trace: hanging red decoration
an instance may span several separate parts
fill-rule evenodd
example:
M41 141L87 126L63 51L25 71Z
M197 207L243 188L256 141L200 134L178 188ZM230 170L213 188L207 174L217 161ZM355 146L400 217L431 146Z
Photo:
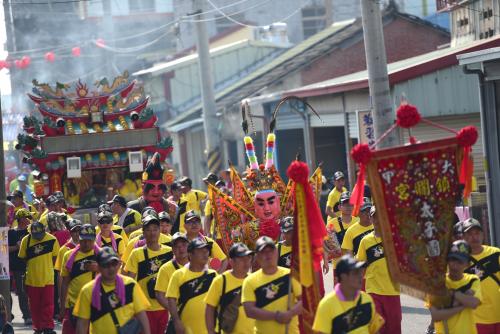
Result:
M100 48L104 48L106 44L105 45L105 41L101 38L99 38L95 41L95 45Z
M22 67L20 68L24 68L22 69L29 67L29 66L31 62L31 58L28 56L23 56L21 59Z
M9 69L7 68L10 68L10 63L8 61L4 60L0 60L0 70L5 68Z
M351 151L351 155L354 161L359 164L364 164L364 165L368 164L371 158L371 151L368 145L369 144L356 144Z
M467 198L472 191L472 186L473 164L471 156L472 151L472 147L476 142L478 138L478 132L475 126L468 126L463 128L457 133L457 137L459 145L463 148L463 156L460 168L459 180L463 185L464 183L463 198Z
M413 127L419 123L421 119L421 116L418 110L415 106L408 104L403 104L396 110L397 121L397 125L403 128L409 128Z
M457 133L457 137L459 145L463 147L470 146L468 147L473 146L476 142L478 138L478 132L476 127L472 126L467 126L463 128Z
M81 48L79 47L73 47L71 52L74 57L79 57L81 54Z
M357 177L357 181L350 199L350 203L354 206L353 211L353 215L357 215L357 214L362 203L363 199L365 180L365 172L366 166L371 160L372 153L368 144L356 144L351 151L351 156L355 162L359 165L359 169Z
M18 59L17 58L14 62L16 68L21 69L23 69L24 68L22 60Z
M52 52L47 52L44 57L46 61L51 62L51 63L55 61L55 54Z

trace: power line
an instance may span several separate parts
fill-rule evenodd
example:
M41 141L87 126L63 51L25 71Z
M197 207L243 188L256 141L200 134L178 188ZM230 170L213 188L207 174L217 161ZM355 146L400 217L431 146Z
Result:
M54 1L46 2L17 2L9 1L10 6L11 5L47 5L58 4L73 3L86 2L90 2L94 1L99 2L103 0L56 0L52 0ZM3 0L4 3L8 1L9 0Z

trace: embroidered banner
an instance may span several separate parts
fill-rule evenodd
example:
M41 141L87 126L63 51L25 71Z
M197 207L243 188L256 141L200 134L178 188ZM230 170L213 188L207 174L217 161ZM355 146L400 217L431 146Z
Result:
M368 176L377 209L377 216L380 222L384 248L393 279L411 287L436 295L442 295L445 291L446 256L451 239L454 211L459 192L458 169L461 152L456 137L441 140L388 149L379 150L372 153L372 158L367 167Z

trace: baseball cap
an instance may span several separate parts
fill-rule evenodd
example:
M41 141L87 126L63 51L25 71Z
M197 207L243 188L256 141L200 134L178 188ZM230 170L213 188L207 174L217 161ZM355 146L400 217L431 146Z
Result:
M210 251L212 247L212 243L207 243L204 239L198 238L194 238L196 239L191 240L188 246L188 252L192 252L195 249L197 249L208 248Z
M64 195L62 191L57 191L53 193L53 195L56 199L57 202L61 201L65 201Z
M372 208L372 204L369 198L365 197L363 198L363 202L360 207L360 213L361 211L370 210Z
M41 222L37 221L36 221L32 223L30 228L32 237L36 239L41 239L44 237L45 233L45 227Z
M228 254L230 258L242 257L255 254L254 253L254 252L249 249L245 244L241 243L236 243L231 246L231 247Z
M112 200L107 202L108 205L112 205L113 203L117 203L121 206L126 208L127 207L127 203L125 198L124 197L119 195L115 195L112 199Z
M462 222L463 231L464 233L467 232L473 228L477 228L481 230L482 231L483 229L479 221L473 218L469 218Z
M120 258L112 248L107 246L100 249L97 254L97 262L99 266L105 265L111 262L112 261L120 261Z
M293 230L294 224L294 218L290 216L288 216L283 218L282 217L280 227L282 232L285 233Z
M376 207L374 206L373 205L370 209L369 215L372 217L373 216L376 214Z
M76 219L70 219L68 223L68 228L71 232L72 231L76 229L81 229L82 225L82 222L80 220Z
M207 183L214 184L218 181L218 176L213 173L208 173L206 177L202 179L203 181Z
M172 237L171 244L174 245L177 240L183 240L187 242L189 242L189 240L185 234L180 232L176 232Z
M185 176L183 177L179 180L179 182L181 185L182 186L191 186L192 184L192 180L188 177Z
M447 257L448 260L453 259L463 262L469 262L470 260L470 255L471 249L467 242L463 240L458 240L453 242L449 251Z
M187 212L185 216L185 224L188 223L197 222L201 222L201 220L200 216L196 214L193 210L191 210Z
M337 180L345 178L345 177L344 173L340 171L336 171L334 174L334 180L337 181Z
M112 212L111 206L106 203L103 204L99 205L98 209L98 213L103 212Z
M46 198L46 205L48 206L56 204L58 201L58 199L53 195L51 195Z
M11 194L7 196L7 200L9 200L9 201L13 199L14 198L22 198L20 199L24 198L24 196L23 192L19 190L14 190L16 191L11 192Z
M182 185L178 182L175 182L170 185L171 190L177 190L181 189Z
M80 230L79 237L80 240L95 240L96 238L96 233L95 228L93 225L89 224L83 224Z
M273 248L276 249L276 247L275 243L273 239L267 236L262 236L257 240L255 248L256 252L259 252L268 247L268 246Z
M336 274L338 278L341 274L345 274L350 272L350 271L362 268L366 262L358 261L351 255L349 254L346 255L342 256L338 262L337 262L335 270L335 274Z
M348 191L344 191L346 192L341 193L339 200L339 203L342 204L348 203L350 201L351 193Z
M143 219L148 216L151 215L158 217L158 213L157 212L153 207L147 206L142 210L141 217Z
M24 208L21 208L17 210L15 215L15 219L20 219L25 218L32 219L32 215L30 211Z
M171 218L169 214L165 211L163 211L158 214L158 219L161 221L168 221L166 222L171 223Z
M226 183L222 180L217 180L219 181L215 182L215 186L218 188L221 188L226 186Z
M111 212L107 211L101 211L103 212L99 212L97 216L97 222L100 224L107 224L112 223L113 218L113 214Z
M157 216L153 215L148 215L142 219L142 226L145 227L149 225L154 224L159 226L160 224L160 222Z

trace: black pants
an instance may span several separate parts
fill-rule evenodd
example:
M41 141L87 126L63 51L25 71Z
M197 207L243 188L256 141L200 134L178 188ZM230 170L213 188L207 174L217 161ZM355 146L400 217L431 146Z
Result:
M32 317L31 316L28 302L28 298L25 286L25 271L13 271L13 276L15 283L16 288L16 292L18 296L19 306L23 315L23 319L27 319ZM12 309L12 302L11 307Z

